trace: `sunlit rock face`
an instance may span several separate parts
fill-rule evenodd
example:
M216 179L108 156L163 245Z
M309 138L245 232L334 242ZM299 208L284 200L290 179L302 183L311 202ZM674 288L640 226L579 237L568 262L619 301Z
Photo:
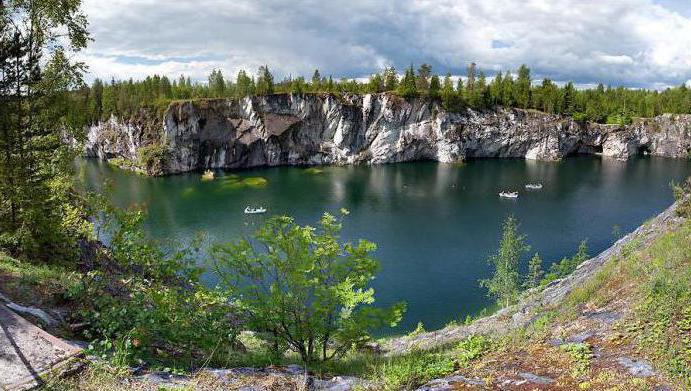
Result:
M87 157L119 158L132 162L129 166L142 168L137 159L140 148L158 144L165 149L164 173L170 174L212 168L224 169L284 165L351 164L373 164L420 160L455 162L470 158L522 158L540 160L558 160L568 155L601 153L605 156L622 159L643 153L685 159L691 149L691 115L666 115L640 120L625 126L578 123L567 117L528 110L498 108L490 111L465 110L459 113L446 112L438 103L423 99L407 100L392 94L375 94L338 96L329 94L280 94L240 99L226 99L177 102L171 104L161 118L146 119L143 113L127 121L114 118L90 128L85 148Z

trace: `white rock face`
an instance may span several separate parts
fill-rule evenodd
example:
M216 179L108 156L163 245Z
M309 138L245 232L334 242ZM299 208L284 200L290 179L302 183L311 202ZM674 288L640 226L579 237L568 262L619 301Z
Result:
M386 93L378 94L336 96L327 94L313 95L281 94L237 100L214 100L172 103L160 119L139 115L136 119L125 122L114 119L90 128L86 151L87 156L106 158L119 157L137 163L137 150L152 143L164 144L167 149L165 160L165 173L176 173L209 168L240 168L260 166L334 164L373 164L419 160L451 162L480 157L504 157L543 160L558 160L570 154L602 152L604 156L625 159L645 151L655 155L674 157L687 157L691 148L691 115L666 115L638 121L626 127L575 122L569 118L530 110L504 109L482 112L469 109L460 113L448 113L436 103L421 99L409 100Z

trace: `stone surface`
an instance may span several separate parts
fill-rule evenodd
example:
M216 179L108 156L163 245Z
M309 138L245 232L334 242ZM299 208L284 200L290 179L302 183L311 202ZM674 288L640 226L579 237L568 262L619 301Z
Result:
M639 377L647 377L654 376L655 372L652 367L647 361L641 360L636 360L626 357L621 357L616 361L621 365L628 370L631 375Z
M41 384L49 377L74 369L74 365L79 363L74 359L81 353L80 349L47 333L16 314L0 303L0 389L15 390L21 390L33 388Z
M166 148L163 173L177 173L205 169L229 169L262 166L334 164L373 164L420 160L454 162L477 157L503 157L545 160L558 160L570 154L602 152L604 156L623 159L645 152L655 155L680 158L688 156L691 149L691 115L666 115L640 120L626 126L577 123L570 118L531 110L503 109L481 112L468 109L460 113L448 113L436 103L421 99L407 100L392 94L376 94L335 96L328 94L281 94L232 100L223 99L172 103L160 119L143 111L126 121L115 118L90 127L85 148L86 156L107 159L120 158L131 163L126 167L148 171L139 160L139 152L146 146L163 144Z
M184 389L197 388L199 379L207 379L202 384L213 389L229 389L251 391L265 391L279 389L302 389L312 391L346 391L364 389L371 386L370 382L356 377L346 376L338 376L328 379L320 379L307 372L300 365L289 365L287 366L275 366L264 368L257 368L245 367L226 369L206 369L202 370L194 376L182 376L174 375L164 372L151 372L124 380L129 385L135 385L144 384L148 386L161 387L168 389ZM209 378L214 380L209 382Z
M338 376L328 380L313 379L312 386L312 390L325 391L348 391L361 389L365 389L372 385L367 381L356 377L346 376Z
M569 337L566 340L567 343L583 343L590 338L595 334L591 331L587 330Z
M462 385L465 386L484 386L485 382L481 379L476 379L470 378L460 375L452 375L450 376L433 380L427 383L423 386L417 389L416 391L442 391L453 390L457 388L456 386Z
M546 377L541 376L528 372L522 372L518 374L520 377L529 382L532 383L544 385L551 384L555 382L554 380Z
M40 320L44 325L51 326L56 324L58 322L54 318L44 311L40 309L31 307L24 306L11 302L5 305L15 312L20 314L29 315Z

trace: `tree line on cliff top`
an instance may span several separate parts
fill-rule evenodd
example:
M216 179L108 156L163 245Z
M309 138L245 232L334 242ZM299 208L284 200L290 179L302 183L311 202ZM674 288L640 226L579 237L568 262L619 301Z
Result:
M422 64L416 70L412 64L401 74L392 66L371 75L367 81L343 78L336 81L332 76L325 77L317 68L310 79L300 76L276 81L268 66L261 66L255 76L241 69L235 78L225 76L221 70L212 70L206 83L196 82L185 76L172 80L165 76L154 75L141 80L112 80L107 83L97 78L91 86L83 86L74 94L75 120L90 123L108 118L111 114L128 117L144 107L162 112L172 100L215 98L232 98L279 93L308 93L355 94L391 92L406 98L425 98L437 101L447 110L457 112L469 108L480 110L493 109L498 106L540 110L547 113L568 115L579 121L589 121L601 123L628 124L636 117L651 117L665 113L691 113L691 93L685 84L662 91L605 86L601 84L589 89L577 89L572 82L560 85L547 78L537 81L532 79L530 69L523 64L517 71L498 72L491 79L473 63L468 66L465 78L453 77L449 74L442 76L433 73L430 65Z

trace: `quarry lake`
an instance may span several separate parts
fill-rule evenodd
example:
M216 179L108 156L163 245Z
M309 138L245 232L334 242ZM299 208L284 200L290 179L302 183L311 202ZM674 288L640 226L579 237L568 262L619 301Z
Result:
M78 163L80 177L90 190L102 191L105 180L111 183L106 193L117 206L144 205L148 213L145 227L153 238L188 240L197 232L205 232L212 241L229 241L251 233L261 221L273 214L293 215L300 224L313 224L323 212L347 208L351 212L345 221L343 235L346 239L366 238L378 244L377 255L382 269L373 283L379 305L405 300L409 308L397 332L410 331L421 320L427 329L442 327L447 322L475 314L492 304L477 282L491 273L486 260L498 245L502 221L511 213L517 218L533 253L538 252L548 268L550 264L575 253L580 241L586 238L592 256L613 243L619 235L627 233L671 204L673 200L670 184L691 174L690 161L655 158L640 158L624 162L594 157L572 157L559 162L487 159L452 165L426 162L369 166L325 167L310 169L295 167L265 168L216 173L216 180L203 182L200 173L154 178L123 171L96 160L83 160ZM497 193L504 190L519 191L518 200L500 199ZM245 206L268 208L266 215L246 215ZM543 183L543 190L527 191L525 183Z

